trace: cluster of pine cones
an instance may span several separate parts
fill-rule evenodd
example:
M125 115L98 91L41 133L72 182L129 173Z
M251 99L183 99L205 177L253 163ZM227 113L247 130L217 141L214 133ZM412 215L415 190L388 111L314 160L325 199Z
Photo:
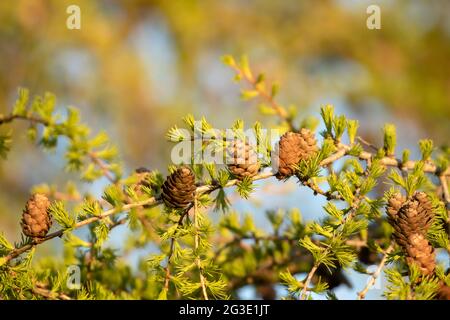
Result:
M421 273L425 276L434 274L436 265L434 249L427 239L427 232L431 225L434 215L431 201L425 193L417 192L407 199L399 193L395 193L389 198L386 210L389 222L394 228L393 237L397 244L401 246L406 255L407 263L417 265ZM278 168L275 176L280 180L286 179L295 174L295 166L302 160L309 159L318 152L317 142L313 133L307 129L301 129L300 132L287 132L281 138L277 147L275 164ZM187 209L193 203L196 189L195 176L194 172L187 166L182 166L168 176L162 186L161 197L167 207L179 209ZM50 202L44 194L34 194L27 202L22 216L21 225L24 234L34 239L44 238L52 225L52 220L49 212ZM227 149L228 157L232 161L228 165L228 169L237 179L242 180L247 177L251 178L257 175L260 169L257 153L249 143L236 140L231 142ZM449 298L450 292L449 287L443 285L439 294ZM137 173L142 175L142 181L149 171L145 169L138 169Z
M276 147L275 157L273 158L274 168L276 172L276 177L280 180L286 179L295 174L295 167L301 160L305 160L310 158L317 153L318 150L316 138L312 132L306 128L302 128L299 132L288 132L283 135ZM232 160L228 167L230 171L236 178L241 180L247 177L253 177L259 172L260 166L258 162L257 155L252 146L247 142L244 143L238 140L232 142L228 150L228 154Z
M298 133L294 132L287 132L281 138L277 147L277 159L275 159L278 169L275 177L281 180L286 179L295 174L295 167L301 160L305 160L316 154L318 150L317 143L314 135L310 130L303 128ZM193 201L196 187L195 182L195 176L190 168L183 166L168 176L162 187L162 198L167 207L179 209L186 209ZM246 177L251 178L257 175L261 167L254 147L247 141L243 141L238 139L230 142L226 150L228 169L236 179L241 180L245 179Z

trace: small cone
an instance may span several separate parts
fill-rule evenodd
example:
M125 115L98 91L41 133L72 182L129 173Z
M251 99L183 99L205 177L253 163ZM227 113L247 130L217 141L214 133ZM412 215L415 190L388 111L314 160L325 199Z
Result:
M194 199L194 193L196 189L195 182L195 176L191 169L187 167L181 167L169 176L167 178L162 187L162 198L164 202L168 207L180 209L184 209L190 205Z
M388 201L387 209L388 219L394 230L393 236L395 240L403 249L407 256L407 263L418 265L423 275L428 275L433 273L435 268L435 254L434 249L428 241L426 236L434 215L431 202L426 194L422 192L416 192L410 199L406 199L399 194L394 194Z
M257 155L252 146L247 143L240 140L233 140L227 150L228 156L227 161L232 163L228 163L228 168L231 173L236 176L237 179L241 180L247 177L251 177L256 176L260 168Z
M318 149L316 140L314 135L309 129L302 128L299 133L291 132L285 133L280 139L278 146L278 158L273 162L278 164L278 171L275 176L280 180L287 179L295 173L294 166L298 164L302 160L308 159L317 153Z
M22 230L25 235L34 238L42 238L46 236L52 224L52 219L48 212L48 209L51 203L45 195L41 194L35 194L27 201L25 209L23 211L21 223Z

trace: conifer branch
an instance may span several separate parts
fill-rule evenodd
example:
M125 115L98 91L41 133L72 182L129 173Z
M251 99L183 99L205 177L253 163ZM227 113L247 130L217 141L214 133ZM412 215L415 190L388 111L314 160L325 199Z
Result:
M44 285L40 283L36 283L36 284L32 289L33 293L43 297L44 298L50 300L73 300L69 296L64 293L59 293L53 292L47 289Z
M104 176L112 183L116 183L117 181L117 177L114 177L112 173L111 172L109 165L104 161L99 158L95 152L89 152L88 154L90 158L92 161L93 162L98 165L98 166L101 170Z
M167 263L165 269L164 288L165 292L168 292L169 288L171 274L170 269L171 261L173 254L175 242L175 238L173 236L170 241L170 245L169 252L167 258Z
M148 199L141 201L125 205L119 208L113 208L105 211L98 216L88 218L75 224L72 229L77 229L115 214L122 213L134 208L145 206L154 206L158 205L162 203L162 201L153 197ZM7 263L13 259L26 252L30 250L37 245L57 237L62 237L66 229L61 229L48 235L43 238L36 238L31 240L31 242L24 245L9 252L7 256L4 257L4 263Z
M24 115L11 114L9 115L0 115L0 125L1 125L5 123L9 123L17 119L21 120L25 120L34 123L39 123L45 125L43 126L47 126L51 123L50 122L42 118L34 116L30 114Z
M307 180L309 181L302 181L302 184L307 187L308 187L313 191L315 195L319 194L323 196L328 200L342 200L342 196L341 196L338 194L333 194L333 193L329 191L325 191L320 188L316 183L312 183L314 182Z
M30 113L26 114L11 114L7 116L0 115L0 125L11 122L17 119L29 121L31 124L37 123L41 124L46 127L53 125L58 126L62 123L52 123L48 120L41 117L36 116ZM98 166L103 174L110 182L115 183L117 182L118 178L111 170L110 165L98 157L97 153L93 151L88 151L87 155L92 162Z
M238 78L242 78L246 80L247 83L251 85L253 89L259 94L262 99L266 101L269 105L275 112L281 120L287 123L291 131L296 131L292 119L286 109L282 106L278 104L274 97L276 95L268 92L264 85L261 85L259 79L255 78L249 70L250 69L246 70L247 66L240 66L235 63L230 63L229 65L236 73Z
M402 160L391 157L386 156L380 159L380 163L385 166L390 167L395 167L401 170L413 170L416 165L418 161L409 160L403 164ZM321 166L326 166L334 162L347 155L350 150L351 150L351 146L345 144L339 143L337 146L338 150L330 156L325 159L321 162ZM424 164L423 171L428 173L435 174L438 172L438 168L434 162L429 160ZM375 158L375 154L371 153L367 151L363 151L356 157L362 160L367 161L371 161ZM440 175L445 176L450 176L450 169L448 168Z

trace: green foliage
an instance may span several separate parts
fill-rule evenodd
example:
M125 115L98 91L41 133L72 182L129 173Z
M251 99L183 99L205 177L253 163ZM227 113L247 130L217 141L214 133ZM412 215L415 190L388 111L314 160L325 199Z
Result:
M244 178L244 179L237 184L237 191L242 198L247 199L249 198L251 193L253 192L254 188L253 182L251 178L247 177Z
M422 160L429 160L433 151L434 146L433 145L433 141L428 139L424 139L419 141L419 146L422 156Z
M332 105L327 105L321 108L321 115L325 125L326 129L326 130L323 134L324 137L333 137L333 133L334 113L334 109Z
M357 132L359 126L359 122L356 120L347 120L347 127L349 140L350 144L352 144L354 143Z
M287 289L290 295L295 296L300 294L303 288L303 284L293 277L293 276L289 271L289 270L285 272L281 272L279 276L282 283L287 286Z
M29 90L25 88L19 88L18 91L18 98L15 103L13 107L12 112L13 115L22 116L26 115L27 111L27 107L26 106L29 100Z
M66 166L67 170L80 172L82 179L91 182L104 176L104 174L107 170L109 179L115 179L121 176L121 169L117 159L117 149L109 143L109 140L106 134L102 132L92 138L89 137L90 133L90 129L86 126L80 123L80 117L77 109L73 107L66 108L67 114L65 118L61 120L61 116L55 111L56 99L54 95L48 92L41 96L35 96L29 105L29 93L27 89L19 89L19 95L13 108L12 117L18 117L30 120L31 125L28 131L28 136L32 141L37 140L46 149L51 150L56 147L60 138L64 137L68 139L69 143L64 156L67 162ZM5 136L0 136L0 155L4 158L9 150L10 135ZM44 126L39 138L36 127L38 124Z
M11 132L8 132L10 133L0 135L0 158L5 159L6 159L7 155L10 150L10 146L12 141L11 136Z
M49 208L49 212L54 218L59 225L65 229L70 229L74 227L76 222L75 221L66 210L63 202L59 201L55 201L57 202L52 203L50 207Z
M384 135L384 149L386 153L386 155L391 156L395 155L396 139L396 129L394 125L392 124L386 124L383 129Z
M439 283L439 279L435 277L421 277L417 265L411 264L409 272L410 276L408 281L402 275L400 270L396 268L387 269L385 270L388 281L387 290L384 294L388 300L398 299L407 300L407 299L424 300L429 300L434 298L440 286ZM421 281L416 284L419 277Z
M442 149L433 156L434 146L431 140L419 141L422 159L411 161L409 150L403 150L400 164L394 158L396 143L396 128L391 124L384 125L384 146L373 154L365 150L368 145L363 139L357 139L359 122L334 113L334 107L328 104L320 109L324 128L317 154L294 165L295 177L301 188L309 188L315 196L324 198L323 217L306 222L297 208L266 211L265 221L270 228L260 228L253 214L241 214L232 208L234 196L226 191L228 187L234 187L240 197L258 203L252 196L255 191L255 177L237 180L224 165L211 162L195 162L197 155L193 155L190 164L196 176L195 198L184 210L162 207L164 175L156 171L138 170L123 178L117 150L103 131L93 136L89 127L81 123L77 108L67 108L65 115L56 109L56 98L49 93L29 99L29 91L21 88L11 114L0 118L10 120L19 119L29 121L28 136L46 150L54 149L63 138L68 143L64 155L67 170L79 172L82 182L93 182L99 179L107 179L100 200L88 193L81 195L78 184L70 182L63 191L56 185L41 184L32 189L53 199L49 212L60 228L50 238L60 235L64 245L63 259L46 258L33 261L34 252L45 239L40 240L24 238L13 245L0 234L0 299L40 299L44 298L99 299L220 299L237 298L239 289L248 284L274 286L280 283L287 287L288 298L312 299L311 292L333 299L337 298L323 268L332 274L350 268L372 277L361 257L364 249L384 258L379 270L383 269L388 281L385 293L387 299L434 299L442 281L449 284L450 278L440 266L434 274L424 277L415 265L409 265L400 247L392 249L391 228L382 212L387 200L399 187L408 196L419 190L424 190L431 196L435 217L427 235L432 247L448 254L448 212L444 198L436 195L438 177L446 179L450 153ZM295 124L315 130L318 124L316 119L307 116L297 123L295 106L285 108L277 102L279 84L268 83L264 74L253 72L245 55L237 62L232 56L225 56L222 61L236 72L236 80L247 83L241 92L244 100L261 99L259 106L264 114L276 116L280 121L276 129L296 131ZM174 126L167 132L168 140L176 143L207 138L201 141L201 151L210 150L218 154L224 154L230 138L244 139L245 122L238 118L231 126L232 137L228 137L226 131L217 129L204 117L197 119L191 114L183 118L185 128ZM273 140L263 134L263 124L256 121L252 127L257 145L256 151L263 168L257 179L270 178L275 172L270 172ZM79 265L81 272L81 287L75 291L65 285L68 278L64 265ZM151 246L157 249L140 259L137 272L122 258ZM117 226L130 230L120 251L108 240ZM0 136L0 157L5 158L10 149L11 137L10 133ZM396 188L386 191L385 186L389 180ZM168 173L173 173L177 166L168 164ZM74 231L85 226L88 233ZM349 144L343 140L346 129ZM395 265L387 270L384 263ZM386 178L387 167L393 167Z

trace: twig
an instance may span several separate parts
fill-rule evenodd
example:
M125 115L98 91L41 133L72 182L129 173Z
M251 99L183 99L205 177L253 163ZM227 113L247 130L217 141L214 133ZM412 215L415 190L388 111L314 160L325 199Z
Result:
M450 210L450 206L449 208L450 202L450 195L447 181L447 177L443 175L440 175L439 177L443 192L445 204L446 204L446 209L449 210Z
M165 269L165 274L164 289L167 293L169 289L170 279L171 275L170 270L171 259L173 254L175 241L175 238L172 237L171 239L169 253L167 259L167 263Z
M194 214L193 216L195 232L194 243L194 248L195 252L197 255L195 262L199 271L200 282L202 290L202 293L205 300L208 300L208 296L206 288L206 282L205 278L203 274L203 266L202 268L200 257L198 256L199 240L199 230L198 223L197 200L197 196L195 196L194 201Z
M274 97L270 94L262 87L257 85L257 81L252 75L245 72L240 68L236 65L230 66L235 70L237 74L244 78L253 88L254 90L258 91L259 95L265 100L269 103L270 107L275 111L280 118L288 124L291 131L296 131L293 124L292 120L289 115L285 108L280 105L275 101Z
M385 166L390 166L405 170L413 170L418 161L410 160L404 163L399 159L392 157L384 157L380 159L380 163ZM424 165L423 170L428 173L435 173L438 171L438 167L431 161L427 161ZM376 156L368 151L363 151L359 154L358 158L362 160L367 160L365 161L372 160ZM339 144L337 148L341 151L348 152L351 148L350 146L343 144ZM450 168L446 168L448 169L441 174L444 176L450 176ZM328 159L327 157L324 161Z
M44 285L39 283L35 283L37 284L32 288L33 293L34 293L43 297L50 300L72 300L69 296L63 293L56 293L46 289Z
M16 119L24 120L28 121L32 123L39 123L45 126L49 126L51 124L48 120L29 114L23 115L19 115L11 114L6 116L4 115L0 115L0 125L5 123L9 123ZM115 183L117 179L112 175L110 170L109 165L99 158L98 157L95 152L89 152L88 155L93 162L99 166L103 173L107 178L110 182Z
M358 293L358 300L366 299L365 298L366 294L375 283L386 263L388 255L393 249L394 246L391 244L387 250L386 250L382 259L376 270L371 276L368 282L363 290Z
M325 191L320 188L316 183L312 183L314 182L307 180L309 181L302 181L302 183L303 185L308 187L313 191L315 195L319 194L327 198L327 200L333 200L331 199L338 200L342 200L342 196L341 196L338 194L333 194L333 193L329 191Z
M91 160L96 164L97 164L100 169L105 177L112 183L115 183L117 180L117 178L116 178L112 175L108 164L99 158L95 152L89 152L88 154Z
M376 146L362 138L363 137L358 136L357 139L358 141L367 146L376 152L378 152L378 148Z
M17 115L11 114L6 116L4 115L0 115L0 125L2 124L11 122L16 119L25 120L32 122L39 123L43 124L43 125L47 126L50 124L47 120L37 117L30 115Z
M57 191L51 191L46 194L50 197L52 197L56 200L67 201L81 201L82 199L82 197L78 194L71 195L71 194L61 192Z
M360 194L360 190L358 189L356 190L355 191L355 197L341 225L342 227L338 232L342 232L343 226L345 226L349 221L355 217L358 208L360 203L361 203L363 197ZM308 288L310 283L313 276L320 264L321 263L315 262L313 266L308 275L303 288L300 297L303 301L307 298L306 294L309 289ZM327 255L330 251L330 246L325 249L324 255Z
M308 288L311 281L314 275L318 268L319 264L317 263L315 263L309 273L304 284L300 297L301 300L305 300L307 297Z

